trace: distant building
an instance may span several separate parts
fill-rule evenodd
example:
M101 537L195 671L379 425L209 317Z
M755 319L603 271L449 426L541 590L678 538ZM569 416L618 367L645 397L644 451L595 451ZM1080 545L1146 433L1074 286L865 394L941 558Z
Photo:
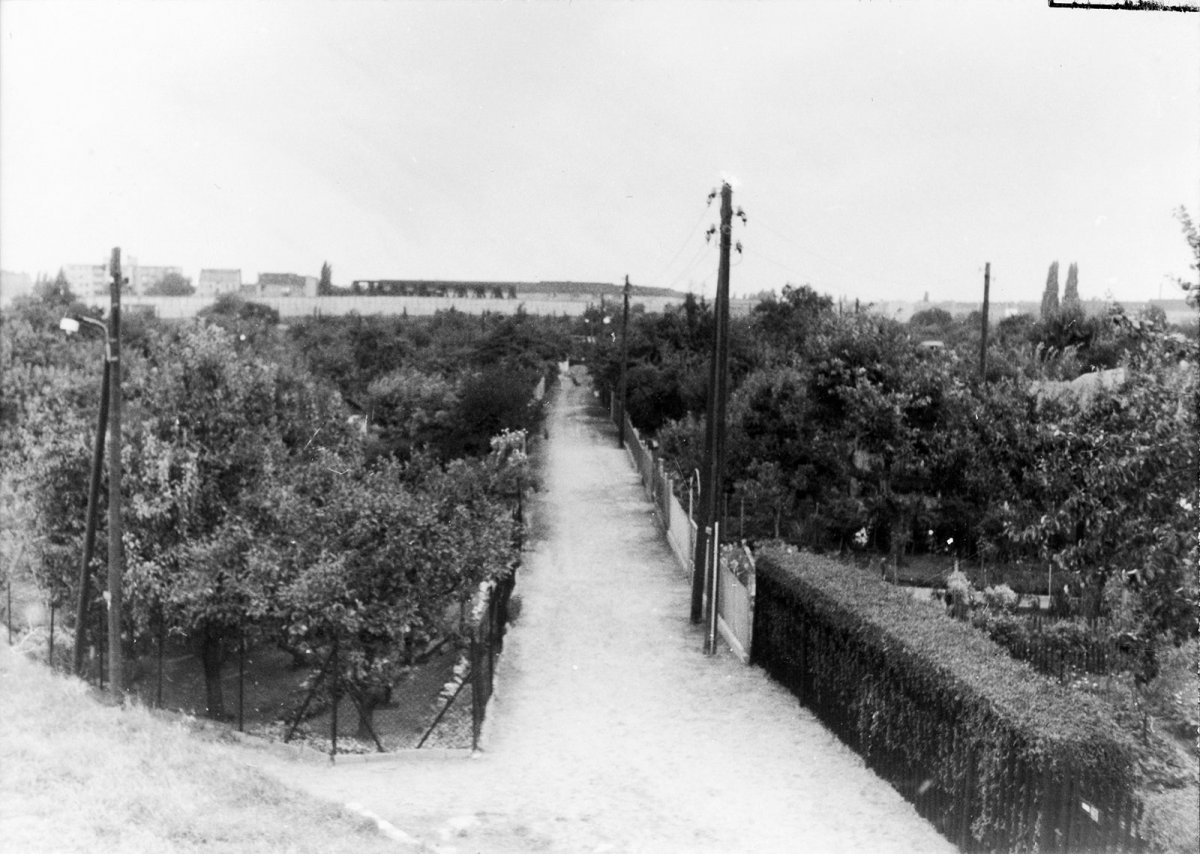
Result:
M130 291L134 294L139 295L145 294L147 290L170 274L182 276L182 268L177 266L139 266L134 258L131 263L127 265L123 263L123 271L129 282Z
M260 273L256 285L242 285L241 292L246 295L269 297L316 297L318 281L317 277L286 273Z
M109 294L112 280L109 270L109 263L99 264L64 264L63 271L74 292L80 296L100 296ZM135 256L124 256L122 260L122 273L127 282L125 292L136 295L142 295L149 288L171 273L182 275L182 268L178 266L139 265Z
M201 269L196 287L196 296L214 299L224 294L231 293L238 294L242 288L241 269Z
M101 296L108 293L111 281L108 264L72 264L64 265L62 270L73 292L79 296Z

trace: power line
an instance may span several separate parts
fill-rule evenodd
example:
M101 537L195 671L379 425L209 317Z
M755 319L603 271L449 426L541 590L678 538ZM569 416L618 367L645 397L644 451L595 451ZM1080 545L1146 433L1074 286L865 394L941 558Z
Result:
M682 280L689 276L698 265L704 258L710 246L706 243L700 246L682 273L675 277L667 287L672 288Z
M688 231L683 241L667 263L661 267L656 275L651 278L651 281L659 280L663 277L687 247L707 214L709 205L706 205L693 225Z
M806 241L802 241L793 235L787 235L774 228L756 216L756 225L760 225L786 243L793 243L798 245L806 252L822 260L842 272L852 276L863 278L876 283L904 287L955 286L962 285L964 280L958 279L923 279L919 282L903 281L892 276L879 274L849 266L814 249ZM798 271L778 262L772 262L793 272ZM759 257L766 257L759 253Z

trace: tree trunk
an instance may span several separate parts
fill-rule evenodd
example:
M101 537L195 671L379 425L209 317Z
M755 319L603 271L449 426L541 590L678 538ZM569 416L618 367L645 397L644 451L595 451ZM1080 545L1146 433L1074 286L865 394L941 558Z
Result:
M202 630L200 641L200 656L205 678L206 692L206 716L215 720L224 720L227 716L224 709L221 673L224 655L221 635L215 627L207 626Z
M355 697L358 714L358 725L354 738L366 742L376 741L373 719L374 711L384 704L387 698L384 689L367 689L356 693Z

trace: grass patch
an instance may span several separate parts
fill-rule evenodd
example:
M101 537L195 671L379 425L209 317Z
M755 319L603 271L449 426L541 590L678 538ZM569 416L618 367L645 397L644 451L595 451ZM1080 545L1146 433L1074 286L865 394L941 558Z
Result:
M11 851L294 852L343 852L359 854L397 850L368 821L289 789L239 762L234 752L193 736L185 722L166 722L138 704L120 708L102 704L95 693L79 680L57 675L15 653L0 639L0 803L0 848Z

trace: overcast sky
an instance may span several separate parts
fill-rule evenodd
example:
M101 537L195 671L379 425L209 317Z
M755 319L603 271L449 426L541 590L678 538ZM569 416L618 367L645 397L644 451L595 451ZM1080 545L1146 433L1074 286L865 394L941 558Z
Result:
M734 230L746 249L731 269L735 295L806 282L831 295L868 299L980 299L984 261L992 262L994 300L1039 299L1050 261L1079 263L1081 295L1132 300L1177 295L1167 277L1188 274L1188 250L1173 212L1182 204L1200 219L1200 14L1051 10L1043 0L1003 2L571 3L295 2L0 2L0 265L7 270L53 273L65 263L103 262L114 245L146 264L176 264L194 278L201 267L239 267L248 282L264 271L316 275L327 260L338 284L366 277L633 282L714 294L718 251L703 238L719 212L705 198L726 177L749 220Z

